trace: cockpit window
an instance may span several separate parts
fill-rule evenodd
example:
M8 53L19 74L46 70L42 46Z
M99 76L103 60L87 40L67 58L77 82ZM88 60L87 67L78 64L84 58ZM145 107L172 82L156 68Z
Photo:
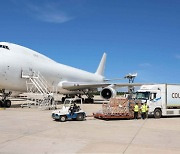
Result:
M2 48L10 50L8 46L4 45L0 45L0 48Z

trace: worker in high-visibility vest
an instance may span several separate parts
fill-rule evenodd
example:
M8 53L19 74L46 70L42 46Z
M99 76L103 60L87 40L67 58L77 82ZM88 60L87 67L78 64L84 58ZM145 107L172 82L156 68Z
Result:
M146 113L146 107L145 103L143 104L142 102L141 105L142 103L141 108L141 115L142 119L145 119Z
M137 101L134 107L134 119L138 119L139 107Z
M146 111L145 118L149 118L148 117L149 105L148 107L147 102L146 100L145 105Z

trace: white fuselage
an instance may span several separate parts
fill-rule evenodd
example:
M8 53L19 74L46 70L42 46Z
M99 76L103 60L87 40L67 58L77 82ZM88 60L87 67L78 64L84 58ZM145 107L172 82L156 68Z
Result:
M78 69L58 63L39 53L32 50L15 44L3 42L0 43L9 47L9 50L4 48L0 48L0 58L1 56L0 65L0 89L5 89L15 91L26 92L26 79L23 79L21 75L23 71L24 72L30 72L34 71L36 72L40 72L50 85L56 87L60 93L66 92L67 90L61 88L60 83L65 81L74 82L103 82L104 78L103 76L93 73L91 73Z

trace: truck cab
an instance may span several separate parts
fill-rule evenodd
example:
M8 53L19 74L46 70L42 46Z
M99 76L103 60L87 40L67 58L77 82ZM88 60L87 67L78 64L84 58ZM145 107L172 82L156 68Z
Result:
M148 107L149 105L149 109L148 114L150 115L154 115L155 118L160 118L162 114L162 108L164 107L162 99L162 92L163 92L159 86L155 85L143 85L136 93L136 98L137 100L141 100L143 104L146 100L147 102Z

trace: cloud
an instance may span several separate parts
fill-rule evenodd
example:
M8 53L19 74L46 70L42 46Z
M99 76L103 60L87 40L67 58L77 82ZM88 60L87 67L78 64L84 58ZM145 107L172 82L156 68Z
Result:
M32 16L40 20L45 22L56 23L64 23L69 21L73 19L73 17L68 16L65 12L61 11L55 3L47 3L43 5L41 5L27 4L28 10L28 11L31 15Z
M180 59L180 54L178 54L176 55L175 56L176 59Z
M149 63L142 63L138 65L141 67L151 67L153 65Z

